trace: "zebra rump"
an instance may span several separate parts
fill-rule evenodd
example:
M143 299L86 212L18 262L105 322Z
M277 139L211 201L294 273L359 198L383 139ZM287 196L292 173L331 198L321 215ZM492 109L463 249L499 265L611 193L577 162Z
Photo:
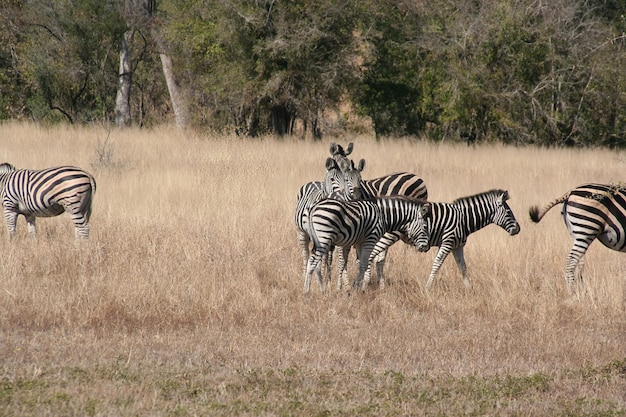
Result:
M541 209L537 206L529 207L529 216L532 221L538 223L550 209L559 204L563 204L562 213L564 222L573 241L573 245L569 252L566 260L565 277L567 286L571 292L574 288L576 269L579 282L583 279L584 259L585 254L592 242L597 239L605 246L615 251L626 252L626 187L619 184L607 184L589 183L576 187L549 203Z

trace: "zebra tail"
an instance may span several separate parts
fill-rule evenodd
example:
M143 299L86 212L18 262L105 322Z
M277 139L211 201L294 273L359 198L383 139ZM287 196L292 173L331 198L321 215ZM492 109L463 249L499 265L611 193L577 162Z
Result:
M96 189L96 183L94 178L90 175L90 180L91 186L86 192L82 201L80 209L82 213L84 213L86 221L89 222L92 211L92 202Z
M551 208L566 201L570 195L570 191L564 195L558 198L547 205L541 209L537 206L533 206L529 208L529 214L530 218L533 222L538 223Z

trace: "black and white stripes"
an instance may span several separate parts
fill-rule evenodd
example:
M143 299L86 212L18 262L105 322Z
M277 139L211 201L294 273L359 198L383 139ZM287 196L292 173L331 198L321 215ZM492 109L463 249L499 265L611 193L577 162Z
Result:
M89 235L89 221L92 209L92 202L96 189L96 182L92 175L79 168L68 166L64 166L40 170L16 169L10 164L4 162L0 167L0 197L2 201L9 237L15 235L17 216L23 214L27 221L30 236L36 236L36 217L50 217L59 215L65 211L69 214L74 224L76 237L87 239Z
M462 274L465 285L469 287L470 283L467 277L463 250L469 235L492 223L501 227L511 235L515 235L520 232L520 227L512 211L506 202L509 198L508 192L501 190L492 190L476 195L458 199L450 203L431 203L431 215L427 221L430 246L438 246L439 250L433 263L430 275L426 285L427 290L434 284L437 272L451 251Z
M381 239L387 233L396 233L406 236L406 240L416 246L420 251L428 250L428 240L424 220L429 210L428 203L423 204L403 198L377 198L372 200L344 201L326 199L317 203L310 209L309 220L309 233L314 245L313 253L309 259L304 282L304 291L309 292L311 277L324 255L326 255L333 245L340 246L345 254L340 259L341 282L345 277L345 264L350 247L355 246L359 254L359 275L353 286L361 288L364 282L364 277L373 258L381 251L385 250L398 239ZM318 275L319 284L323 290L324 284Z
M566 283L571 291L575 282L574 275L578 267L578 280L582 280L585 253L593 241L597 239L605 246L616 251L626 252L626 187L619 185L589 183L574 188L541 209L537 206L533 206L529 210L530 219L534 222L539 222L550 209L556 205L563 204L562 215L569 233L573 240L573 245L567 257L565 272Z

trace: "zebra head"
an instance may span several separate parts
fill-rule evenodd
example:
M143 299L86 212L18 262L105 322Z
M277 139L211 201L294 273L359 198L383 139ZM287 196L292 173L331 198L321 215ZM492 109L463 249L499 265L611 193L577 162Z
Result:
M327 197L328 196L334 193L342 193L344 190L344 175L336 161L332 157L328 157L326 161L325 168L326 166L326 173L324 183L324 191Z
M356 168L353 161L348 162L343 160L340 164L340 167L344 177L344 191L345 195L348 200L358 200L363 199L364 196L362 190L362 182L361 173L365 166L365 160L361 159L358 166Z
M430 216L431 210L430 202L425 202L423 203L417 203L416 217L411 222L407 229L407 237L409 242L415 246L421 252L427 252L430 248L429 240L430 238L426 220Z
M508 232L511 236L518 234L520 231L520 227L512 211L506 202L509 198L508 191L496 190L495 206L495 210L493 214L493 223L499 226Z

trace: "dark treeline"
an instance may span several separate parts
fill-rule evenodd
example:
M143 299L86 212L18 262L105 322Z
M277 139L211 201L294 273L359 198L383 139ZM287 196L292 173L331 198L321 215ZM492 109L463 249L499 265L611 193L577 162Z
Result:
M0 10L0 119L19 119L45 122L100 123L119 126L153 126L163 122L252 136L270 134L314 137L373 128L377 136L427 137L436 140L501 141L506 143L560 146L626 146L626 2L622 0L341 0L248 0L2 0Z

